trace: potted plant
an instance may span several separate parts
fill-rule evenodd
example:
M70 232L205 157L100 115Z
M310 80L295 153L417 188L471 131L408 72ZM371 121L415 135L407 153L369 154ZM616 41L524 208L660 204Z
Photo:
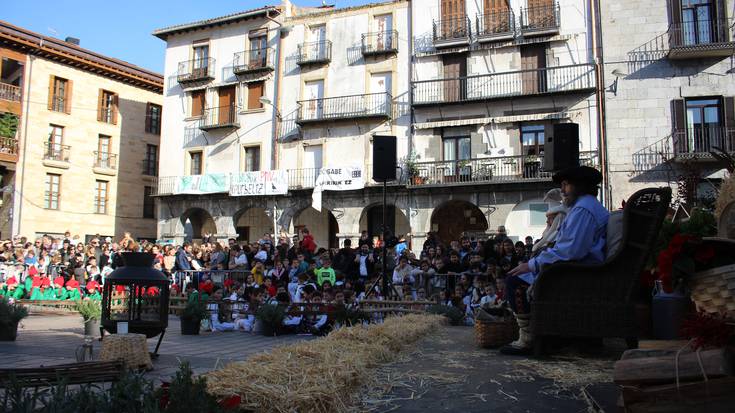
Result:
M411 184L415 185L419 185L425 182L426 177L421 177L417 165L417 161L421 157L413 151L412 153L402 158L400 162L404 165L407 174Z
M207 317L206 301L198 295L194 298L189 300L180 317L181 325L181 335L198 335L201 327L201 321Z
M6 297L0 296L0 341L16 341L18 323L24 318L28 316L28 309L19 304L10 302Z
M90 336L94 336L99 330L101 315L101 302L97 300L86 299L77 301L75 307L76 311L78 311L83 318L85 335Z
M255 314L256 320L261 322L263 335L268 336L273 336L277 334L286 314L286 310L283 306L276 304L266 304L259 307Z

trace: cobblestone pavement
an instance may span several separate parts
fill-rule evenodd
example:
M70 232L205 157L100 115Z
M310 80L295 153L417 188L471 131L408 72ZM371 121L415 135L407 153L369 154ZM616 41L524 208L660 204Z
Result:
M198 336L185 336L180 334L180 325L178 317L170 316L169 325L159 350L159 357L153 361L154 370L146 374L153 379L163 378L167 379L174 374L178 367L179 360L188 360L196 374L204 373L223 363L244 360L256 353L268 350L277 346L313 338L307 335L294 335L271 337L239 332L213 333L203 333ZM12 368L48 366L56 364L72 363L76 361L76 350L83 342L84 336L82 319L77 315L33 315L21 321L16 342L0 342L0 359L4 368ZM147 340L151 352L154 350L158 337ZM95 357L99 354L101 342L94 340L94 353Z

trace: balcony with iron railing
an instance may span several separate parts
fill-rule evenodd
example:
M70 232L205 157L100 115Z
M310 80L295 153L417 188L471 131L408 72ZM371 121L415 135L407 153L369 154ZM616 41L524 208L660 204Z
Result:
M733 19L704 19L670 24L668 29L669 47L669 58L674 59L704 58L715 57L724 57L732 55L735 48L735 43L733 39Z
M462 160L419 162L412 164L409 173L408 187L424 186L440 186L497 183L536 182L547 181L551 179L552 173L543 170L544 162L543 156L505 156L507 157L477 158ZM599 167L598 155L596 151L580 152L580 164L595 167Z
M432 32L434 44L436 46L451 46L465 44L469 43L471 35L471 25L469 17L465 16L458 17L446 18L433 21L433 27Z
M560 5L555 1L545 5L521 8L520 13L520 31L524 36L528 36L549 34L558 33L560 25Z
M398 49L398 31L392 30L388 31L366 33L362 34L362 52L363 56L372 56L384 54L390 54L397 53Z
M19 150L18 143L18 139L11 137L0 136L0 161L15 163L18 161Z
M490 100L522 96L531 96L548 94L578 92L594 90L596 82L595 78L595 67L592 63L516 71L503 72L454 78L418 81L412 82L413 104L417 106Z
M479 42L512 39L515 35L516 27L515 16L512 10L499 12L480 14L476 16L476 34Z
M735 154L735 128L730 128L722 126L705 127L691 128L684 130L677 130L672 133L672 144L675 160L691 160L695 159L710 160L714 160L710 153L714 148L718 148L728 153Z
M268 72L274 70L274 52L272 48L257 48L239 52L234 54L233 71L236 75L241 75Z
M205 83L214 79L215 71L215 59L210 57L206 58L196 59L179 62L177 73L177 81L182 84L197 83Z
M19 86L12 85L7 83L0 82L0 100L4 100L14 102L21 102L21 90Z
M328 40L322 40L324 41L310 42L306 42L298 45L298 54L296 64L301 65L329 63L331 61L332 53L332 42Z
M232 104L232 105L216 107L205 108L202 115L199 120L199 129L204 131L225 128L239 128L238 112L236 105Z
M117 161L117 154L114 154L107 152L94 151L94 163L93 167L97 169L102 169L115 170Z
M68 163L69 162L70 146L54 143L47 143L44 149L43 159L48 161Z
M392 116L392 99L390 93L384 92L382 93L376 93L305 100L298 101L299 106L297 116L296 123L300 125L317 122L360 118L365 119L373 118L378 119L390 119Z

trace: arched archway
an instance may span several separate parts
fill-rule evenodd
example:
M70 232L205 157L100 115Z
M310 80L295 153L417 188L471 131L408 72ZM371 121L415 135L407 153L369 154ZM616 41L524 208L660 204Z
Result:
M433 211L431 218L431 230L437 233L440 240L447 245L453 240L457 240L463 235L477 235L484 234L488 228L488 223L486 218L482 211L476 206L470 202L459 200L451 200L442 204Z
M374 204L366 207L362 212L359 223L360 231L367 231L369 237L380 236L382 232L382 204ZM395 236L404 235L411 232L410 221L399 207L392 205L386 205L386 226Z
M293 219L292 226L292 232L298 234L304 228L308 228L318 247L331 248L339 248L337 235L339 228L338 222L332 212L325 208L320 212L311 207L307 207L296 214Z
M201 208L190 208L181 215L180 222L183 227L183 231L185 235L185 241L190 242L203 239L203 234L213 234L217 233L216 225L214 220L211 215L205 210Z
M273 221L263 208L252 207L238 211L233 217L233 224L238 235L236 240L251 242L260 239L266 233L273 234Z

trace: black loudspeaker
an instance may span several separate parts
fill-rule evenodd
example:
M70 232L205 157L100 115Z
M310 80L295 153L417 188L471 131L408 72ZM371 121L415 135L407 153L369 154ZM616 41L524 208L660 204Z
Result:
M559 171L567 168L579 166L579 125L575 123L561 123L553 125L553 132L552 136L546 138L544 149L544 171Z
M383 182L391 181L396 179L397 159L397 155L396 136L375 135L373 138L373 164L372 175L374 181Z

